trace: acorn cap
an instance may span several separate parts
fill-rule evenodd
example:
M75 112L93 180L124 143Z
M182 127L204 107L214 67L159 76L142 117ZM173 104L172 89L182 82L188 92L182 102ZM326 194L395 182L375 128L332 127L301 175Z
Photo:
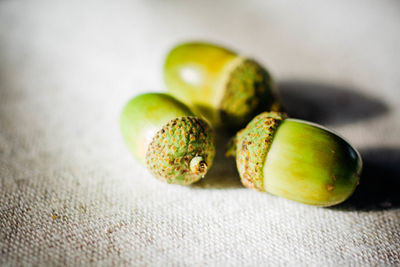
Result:
M156 134L149 146L146 155L147 166L156 177L168 183L187 185L197 181L203 177L212 164L215 153L215 148L213 142L213 133L209 125L201 119L192 116L173 119L166 124Z
M164 78L169 92L176 97L190 106L195 113L203 115L214 126L221 126L236 127L241 126L248 122L254 115L266 110L276 110L280 109L275 85L269 73L255 61L238 55L232 51L216 45L194 42L181 44L170 51L166 59L164 69Z
M277 100L275 85L270 74L254 60L248 59L242 59L238 65L228 74L228 78L224 84L224 94L219 104L218 109L220 112L220 117L224 124L231 126L236 126L247 122L257 114L265 110L276 111L280 109L279 103Z
M237 134L231 142L230 146L227 152L227 156L236 156L237 167L243 184L247 187L261 191L265 191L264 186L263 164L268 154L276 130L279 125L286 116L284 113L272 112L264 112L255 117L246 127L237 133Z

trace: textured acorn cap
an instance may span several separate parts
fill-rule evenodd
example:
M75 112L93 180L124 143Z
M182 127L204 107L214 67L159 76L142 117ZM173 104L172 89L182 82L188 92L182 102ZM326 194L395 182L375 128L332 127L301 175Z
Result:
M246 127L237 133L237 134L231 142L230 146L227 152L227 156L236 156L236 161L241 180L244 186L265 192L264 185L263 165L267 156L276 130L279 125L286 116L284 113L272 112L264 112L255 117Z
M147 166L156 177L168 183L187 185L197 181L203 177L212 164L215 153L215 149L213 141L213 133L209 125L200 118L190 116L173 119L163 126L157 133L150 144L147 151L146 156Z
M164 68L164 77L169 93L191 106L195 113L199 113L208 119L213 126L227 126L235 128L244 125L255 115L262 111L280 109L275 85L269 73L255 61L239 56L234 52L219 46L205 43L184 43L171 50L167 57Z
M270 74L254 60L248 59L242 59L233 70L229 73L223 88L224 94L219 104L218 108L222 122L226 125L231 126L240 126L247 122L257 114L263 111L277 111L281 108L277 98L275 85Z

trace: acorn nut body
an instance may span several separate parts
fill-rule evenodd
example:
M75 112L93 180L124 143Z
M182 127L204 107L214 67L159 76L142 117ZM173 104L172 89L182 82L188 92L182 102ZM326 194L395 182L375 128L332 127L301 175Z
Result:
M280 108L276 93L275 85L270 74L254 60L243 57L227 49L212 44L192 42L179 45L172 49L167 56L164 67L164 78L169 93L185 103L191 106L194 111L203 115L215 126L227 126L233 128L243 126L257 114L263 111L270 110L276 111Z
M188 107L174 98L166 94L158 93L146 93L133 98L126 105L123 109L120 120L121 126L121 131L128 148L138 161L149 168L153 175L159 179L168 183L187 185L195 182L202 178L211 166L215 154L215 150L212 130L208 123L193 114Z
M236 161L241 180L245 186L307 204L319 206L331 206L343 202L353 193L358 184L362 168L362 162L360 153L343 139L329 130L316 124L299 120L286 118L284 114L273 112L264 112L253 119L245 128L238 132L227 154L236 155Z

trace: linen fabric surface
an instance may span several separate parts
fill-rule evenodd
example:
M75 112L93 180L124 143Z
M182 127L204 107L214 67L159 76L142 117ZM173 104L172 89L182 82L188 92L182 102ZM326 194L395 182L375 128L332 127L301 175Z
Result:
M335 266L375 266L400 265L400 203L399 198L400 160L400 5L398 1L192 1L22 1L2 0L0 7L0 265L7 266L104 266L132 265L137 266ZM233 160L223 158L223 147L227 137L218 137L218 155L206 179L190 187L169 185L158 181L130 155L122 139L119 128L119 115L124 104L134 95L149 91L164 91L162 67L166 52L178 43L189 40L202 40L219 43L257 60L270 70L278 84L281 98L291 116L320 123L335 130L360 150L364 160L364 170L359 187L351 199L338 206L330 208L313 207L241 187Z

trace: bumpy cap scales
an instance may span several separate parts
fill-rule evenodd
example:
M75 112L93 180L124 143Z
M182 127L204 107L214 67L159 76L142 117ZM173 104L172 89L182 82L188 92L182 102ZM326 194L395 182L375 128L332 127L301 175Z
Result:
M156 177L166 182L176 184L187 185L197 181L203 177L212 164L215 153L215 149L213 141L213 134L209 125L204 121L198 117L188 116L171 120L158 131L147 149L146 158L147 166Z
M266 110L278 111L280 108L279 102L277 98L275 85L269 73L255 61L250 59L244 59L230 74L225 87L225 92L219 108L221 119L226 125L239 125L248 122L254 115Z
M226 155L236 155L236 160L237 166L241 179L243 185L247 187L256 189L260 191L265 191L264 187L263 166L271 145L276 130L282 121L287 116L283 113L271 112L264 112L255 117L245 128L238 132L233 141Z

